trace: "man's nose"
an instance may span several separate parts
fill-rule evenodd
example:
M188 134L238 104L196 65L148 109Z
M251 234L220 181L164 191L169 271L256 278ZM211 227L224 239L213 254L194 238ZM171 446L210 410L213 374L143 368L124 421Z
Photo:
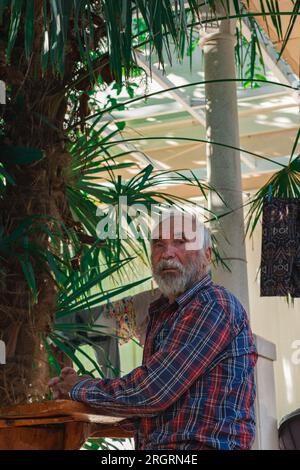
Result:
M175 258L176 256L176 248L170 244L165 247L165 249L162 254L162 258L165 259Z

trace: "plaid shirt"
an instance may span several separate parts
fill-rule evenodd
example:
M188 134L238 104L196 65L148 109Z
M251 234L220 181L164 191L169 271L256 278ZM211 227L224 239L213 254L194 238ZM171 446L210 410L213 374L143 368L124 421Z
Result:
M208 274L170 304L164 295L150 305L147 331L142 365L123 377L114 379L87 379L75 384L70 393L72 399L104 408L115 416L131 417L122 423L124 429L135 429L135 441L136 449L197 449L205 448L224 449L250 449L255 435L255 418L254 407L255 393L254 368L257 358L257 354L246 312L236 297L224 288L213 283Z

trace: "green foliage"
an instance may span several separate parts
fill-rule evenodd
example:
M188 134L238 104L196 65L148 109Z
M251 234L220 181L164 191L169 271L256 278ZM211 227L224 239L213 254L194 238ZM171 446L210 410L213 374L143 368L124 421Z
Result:
M48 2L44 0L42 12L42 32L38 46L41 58L41 66L44 73L48 68L62 76L65 71L65 45L71 42L78 52L78 60L86 64L89 74L93 77L93 52L97 50L107 51L110 58L110 69L114 74L116 81L121 84L124 71L127 77L134 63L133 49L147 45L156 51L160 63L165 64L165 54L170 62L172 56L171 45L175 45L175 50L179 57L183 57L185 46L185 39L189 44L191 28L199 24L206 25L215 21L215 7L220 5L220 0L211 0L203 2L192 0L178 2L150 0L102 0L98 2L90 0L52 0ZM17 37L20 33L21 18L24 22L23 40L26 57L30 61L34 40L34 23L35 19L34 0L0 0L0 27L8 18L9 26L6 41L6 50L8 63L13 52ZM300 4L299 0L291 1L292 13L283 11L279 1L260 0L261 13L248 13L238 0L233 2L233 9L230 11L230 2L221 0L225 14L224 18L248 18L253 22L257 16L270 18L278 36L283 42L280 54L281 56L295 26ZM291 18L284 36L281 17L288 14ZM205 5L209 5L211 13L202 15L201 8ZM249 8L249 0L243 3ZM257 34L253 28L253 37ZM258 43L257 37L254 42Z
M239 77L242 81L243 88L256 88L260 87L262 82L267 81L265 75L265 68L259 41L256 33L255 24L251 30L251 37L249 42L243 35L242 31L242 27L240 24L240 28L236 28L237 43L235 48L236 56L237 69L239 73Z
M160 189L161 185L183 183L197 187L200 195L206 197L208 190L216 190L197 178L193 172L187 173L180 169L174 172L157 172L149 163L131 178L125 179L118 175L119 169L134 168L134 164L119 161L131 151L119 151L117 145L129 142L120 133L126 125L125 121L116 123L116 129L112 131L104 120L113 110L120 110L132 103L167 91L135 97L136 84L130 77L141 78L143 71L136 65L135 52L147 49L163 67L167 59L171 64L174 50L178 58L192 54L200 39L194 35L195 27L215 23L217 0L198 1L116 0L54 0L42 2L41 21L42 35L36 37L34 0L0 0L0 19L1 39L6 50L6 62L10 64L18 39L23 45L25 55L29 63L34 52L40 59L40 69L43 76L66 77L66 60L72 60L75 72L70 82L65 84L64 90L69 100L69 112L65 126L68 139L68 149L72 157L66 192L67 199L74 223L68 226L60 221L36 214L26 218L8 236L0 226L0 275L5 277L5 263L14 260L22 271L34 302L38 301L37 282L34 266L38 264L51 277L57 288L58 296L54 329L44 340L50 366L55 374L60 373L60 365L53 350L54 345L75 363L80 373L101 376L101 370L93 358L69 339L67 332L80 338L103 331L100 325L68 323L67 318L80 310L92 308L126 293L130 289L145 282L149 278L128 282L127 271L133 270L137 259L142 259L145 264L149 263L147 244L143 238L132 236L124 240L118 231L115 239L99 240L96 226L106 217L105 206L117 207L120 197L126 196L128 205L142 204L147 209L143 215L146 225L151 205L180 205L186 202L183 198L171 196ZM260 0L260 14L251 14L241 6L241 2L234 0L232 11L227 0L222 0L225 10L223 18L249 19L251 38L247 43L241 29L237 30L238 41L236 54L241 73L238 80L245 86L257 86L266 79L259 44L259 30L254 18L259 15L272 21L279 39L283 40L280 57L294 29L299 12L300 0L294 0L292 14L282 11L279 1ZM299 197L300 159L295 154L299 138L299 131L291 153L290 165L282 167L254 197L248 214L247 231L252 234L261 214L263 200L271 185L273 194L280 197ZM7 185L16 183L10 173L10 165L31 165L43 158L42 150L1 145L0 151L0 200L4 197ZM110 95L105 105L97 102L96 89L105 86L104 68L110 77L118 96L125 88L130 99L124 103ZM49 237L49 249L43 251L30 237L37 232ZM101 439L88 441L85 449L107 449L107 443ZM92 112L80 116L80 105L87 96ZM126 221L134 231L134 235L138 234L135 216L128 213ZM283 34L281 15L291 15L287 31ZM41 115L40 119L52 129L56 129L56 123ZM210 6L210 13L202 17L199 6ZM215 262L223 263L216 246L214 248ZM88 364L77 357L76 351L81 352ZM104 208L102 215L96 215L99 207ZM182 140L207 141L199 139L177 138ZM256 158L271 159L252 153ZM196 85L193 83L170 90ZM215 216L207 211L207 219ZM94 345L92 339L86 339L89 344ZM213 144L223 146L222 142Z
M12 165L16 164L19 165L30 164L34 162L39 161L43 158L43 152L41 149L24 147L17 147L9 145L0 145L0 163L7 165Z
M109 441L103 438L92 438L87 441L83 447L86 450L107 450L105 451L114 450L122 450L122 447L119 445L123 443L127 440L121 438L117 439L110 439ZM116 442L118 445L113 444Z
M263 207L263 202L270 192L272 196L282 198L300 198L300 155L298 155L294 158L291 158L289 164L279 171L275 173L259 191L254 196L251 202L250 209L247 215L247 219L246 234L247 232L251 237L260 219ZM291 154L293 156L295 148L295 144ZM297 142L299 138L299 132L298 130Z
M188 34L185 13L185 2L176 2L174 11L172 2L164 2L160 4L155 0L102 0L98 2L90 0L77 1L67 0L52 0L48 2L44 0L42 12L42 25L43 29L38 46L41 57L41 67L44 72L49 68L55 73L63 75L65 71L65 46L69 41L76 45L79 59L86 64L90 74L93 76L93 58L91 52L102 47L106 49L110 57L110 66L118 83L122 83L123 71L128 76L134 61L132 53L133 47L132 19L134 15L141 17L147 29L148 39L156 50L161 63L164 63L163 49L170 57L169 33L178 50L182 32ZM34 0L0 0L0 25L9 18L9 26L6 47L7 59L9 63L20 29L21 20L24 20L24 47L28 61L32 52L34 37ZM195 0L188 0L187 4L194 17L198 8ZM143 38L142 32L136 36Z

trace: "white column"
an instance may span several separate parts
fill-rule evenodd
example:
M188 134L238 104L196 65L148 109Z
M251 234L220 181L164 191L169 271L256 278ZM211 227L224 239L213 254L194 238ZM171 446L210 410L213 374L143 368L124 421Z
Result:
M5 84L1 79L0 81L0 104L6 104L6 99Z
M228 149L212 144L207 144L208 180L220 194L224 201L211 191L209 198L209 208L216 214L222 214L230 210L235 211L221 219L219 224L213 223L211 227L216 237L221 256L225 259L232 272L219 268L213 270L213 277L215 282L228 288L242 303L249 315L248 279L247 274L246 251L244 240L244 215L241 207L243 202L240 155L238 150ZM257 392L255 405L257 428L254 449L278 449L274 374L273 363L276 359L276 349L274 345L259 337L255 336L258 353L258 360L255 373ZM214 142L225 144L240 148L236 82L222 83L207 83L206 88L206 115L207 139ZM201 32L201 45L204 51L205 80L232 79L236 77L234 48L235 44L235 20L221 20L217 28Z
M244 225L242 205L242 190L240 154L238 150L228 149L217 145L207 144L208 181L219 191L225 203L212 191L209 197L209 208L215 213L219 215L231 210L235 210L232 214L220 219L220 223L211 223L211 228L217 239L220 253L230 268L231 272L220 267L213 269L213 277L215 282L224 286L235 294L249 313L248 285L245 244L243 239L244 235ZM207 139L211 141L230 145L238 148L240 144L238 118L236 82L206 83L206 103ZM236 77L234 48L235 44L235 20L221 20L217 28L201 31L201 45L204 51L205 80L231 79Z
M279 450L279 444L276 402L275 387L274 364L276 360L276 348L274 344L257 335L254 335L256 345L258 353L258 359L255 371L255 377L257 388L257 393L255 405L256 419L256 438L253 446L253 450Z

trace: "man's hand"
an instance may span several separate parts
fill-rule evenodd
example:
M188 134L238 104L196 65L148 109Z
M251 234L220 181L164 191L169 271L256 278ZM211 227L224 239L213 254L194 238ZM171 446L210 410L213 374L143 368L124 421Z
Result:
M73 368L69 367L63 368L59 377L54 377L49 381L48 385L51 390L53 394L53 399L69 399L69 393L74 385L79 382L85 379L92 379L89 375L79 376Z

